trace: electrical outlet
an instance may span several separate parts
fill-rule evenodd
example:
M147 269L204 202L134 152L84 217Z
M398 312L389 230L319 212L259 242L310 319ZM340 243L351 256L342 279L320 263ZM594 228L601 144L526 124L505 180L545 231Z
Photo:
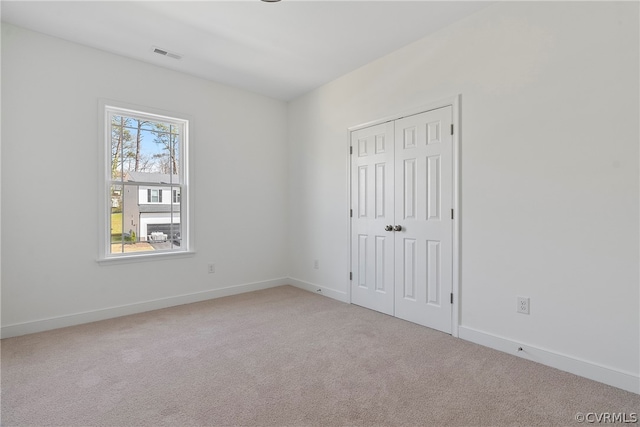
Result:
M530 314L530 299L526 297L517 297L517 312L523 314Z
M319 269L319 260L315 259L317 260L314 260L314 269Z
M208 273L215 273L215 265L213 263L209 263L211 264L208 264Z

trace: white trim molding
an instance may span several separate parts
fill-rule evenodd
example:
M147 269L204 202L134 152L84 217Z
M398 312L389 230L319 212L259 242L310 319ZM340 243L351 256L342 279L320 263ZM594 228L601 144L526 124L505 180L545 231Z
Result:
M98 139L100 146L98 161L98 194L103 195L98 200L98 255L97 262L108 265L109 261L116 259L126 259L128 263L153 258L163 257L168 254L178 254L193 253L195 233L193 225L195 216L193 206L193 189L194 175L193 166L195 157L192 150L194 119L192 115L178 112L167 111L152 107L143 106L120 101L103 98L98 98ZM111 251L110 224L111 220L110 216L111 208L109 203L112 186L121 187L124 191L124 175L117 179L113 176L109 166L111 162L111 119L112 115L125 115L129 117L172 124L180 127L181 142L179 146L179 172L173 175L179 177L177 182L172 183L179 186L181 199L179 211L179 219L182 241L178 248L168 249L161 251L118 253ZM130 184L151 186L161 188L160 183L139 183ZM136 228L137 234L142 231ZM171 222L175 221L172 216Z
M464 326L459 326L459 338L545 365L634 393L640 394L640 376L569 356L491 334Z
M301 289L328 297L346 303L350 303L348 293L339 291L297 279L293 278L288 278L288 284Z
M141 302L91 311L83 312L3 326L0 331L1 338L7 338L77 325L160 309L234 295L248 292L266 289L289 284L289 280L284 277L270 280L230 286L216 289Z

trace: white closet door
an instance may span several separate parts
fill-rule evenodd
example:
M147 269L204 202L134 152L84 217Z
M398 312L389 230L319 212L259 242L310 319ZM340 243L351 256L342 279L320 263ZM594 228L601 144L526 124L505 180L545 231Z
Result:
M446 332L451 334L452 308L450 297L452 290L452 242L453 222L451 217L452 201L452 173L453 161L451 128L452 120L452 107L446 107L399 119L395 123L395 224L401 227L400 231L395 231L395 316L413 322Z
M451 215L453 204L453 169L452 106L437 109L351 132L351 201L352 211L351 256L352 276L350 302L451 334L452 316L451 296L453 275L453 221Z
M393 224L394 210L394 148L393 144L394 132L393 121L352 132L351 137L352 154L351 159L352 221L351 244L352 286L351 299L352 303L392 315L394 311L394 232L384 228Z

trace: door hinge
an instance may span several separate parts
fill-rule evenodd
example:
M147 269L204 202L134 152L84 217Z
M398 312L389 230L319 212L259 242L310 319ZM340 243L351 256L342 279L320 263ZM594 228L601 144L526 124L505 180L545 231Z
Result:
M451 209L451 218L453 221L454 217L454 209Z
M450 301L452 305L454 301L454 296L452 292L450 295Z
M453 135L454 133L454 126L455 125L451 124L450 129L450 134Z
M353 153L353 146L350 146L349 149L349 154L352 155Z
M349 275L349 280L352 280L353 278L353 274L351 271Z
M350 209L350 217L353 217L353 211L354 210Z

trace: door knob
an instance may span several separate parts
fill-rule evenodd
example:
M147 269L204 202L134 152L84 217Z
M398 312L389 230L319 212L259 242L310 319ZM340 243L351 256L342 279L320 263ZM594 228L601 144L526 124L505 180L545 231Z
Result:
M393 230L393 226L389 225L388 225L386 226L385 227L385 231L391 231Z
M393 230L396 231L400 231L402 230L402 226L400 225L395 225L397 226L393 227Z

